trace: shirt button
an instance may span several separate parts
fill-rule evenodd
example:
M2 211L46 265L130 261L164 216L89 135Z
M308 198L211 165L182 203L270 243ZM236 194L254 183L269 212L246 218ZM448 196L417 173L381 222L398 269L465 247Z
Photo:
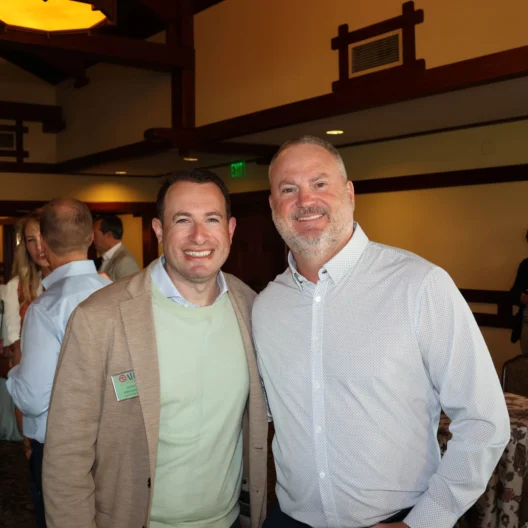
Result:
M321 426L316 426L315 431L316 429L316 433L321 433L322 429Z
M316 296L315 298L315 302L320 302L321 300L321 296Z
M319 475L321 479L324 479L325 477L326 476L324 472L320 472L320 473Z

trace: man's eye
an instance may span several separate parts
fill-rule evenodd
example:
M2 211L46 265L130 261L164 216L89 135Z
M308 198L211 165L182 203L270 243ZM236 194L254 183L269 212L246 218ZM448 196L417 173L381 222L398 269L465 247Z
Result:
M295 190L292 188L286 187L281 190L282 195L283 194L286 194L291 193Z
M316 185L317 188L322 188L326 186L326 182L317 182Z
M219 219L214 217L212 217L208 219L208 222L217 223L219 222Z
M184 223L188 222L188 219L186 218L179 218L181 219L177 219L175 223L181 224Z

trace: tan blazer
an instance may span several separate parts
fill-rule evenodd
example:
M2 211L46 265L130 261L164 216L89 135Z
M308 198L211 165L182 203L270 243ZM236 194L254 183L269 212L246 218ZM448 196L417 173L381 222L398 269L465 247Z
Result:
M113 282L120 279L138 272L140 269L134 257L124 245L121 245L110 259L106 261L104 259L99 271L107 274Z
M43 483L48 528L139 528L148 526L156 466L160 405L159 369L151 297L151 265L140 273L98 291L75 310L68 324L60 356L51 399L44 454ZM251 337L250 312L255 293L235 277L226 274L230 298L237 315L246 352L250 375L250 393L247 409L249 422L245 444L245 460L250 462L245 470L249 477L251 528L258 528L264 520L266 503L267 415ZM111 379L111 375L131 371L135 373L139 397L117 401Z

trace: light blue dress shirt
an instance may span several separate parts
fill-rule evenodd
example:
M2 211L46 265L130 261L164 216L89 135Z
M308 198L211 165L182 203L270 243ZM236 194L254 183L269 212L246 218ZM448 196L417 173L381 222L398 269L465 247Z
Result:
M155 263L152 268L151 275L152 279L164 297L185 307L192 308L200 308L200 306L187 301L181 294L170 278L165 268L165 257L163 254ZM223 274L220 270L217 277L217 284L219 291L219 293L213 304L219 301L226 292L227 294L228 288Z
M290 255L288 270L279 276L258 296L253 308L253 330L260 368L275 426L273 449L277 473L277 495L282 511L294 518L315 528L360 527L371 526L405 508L414 507L404 521L412 528L450 528L483 492L510 436L507 408L491 357L470 309L446 271L409 252L370 241L357 223L352 237L346 246L320 269L317 285L304 278ZM437 433L441 408L452 420L450 428L453 435L443 459L440 455Z
M24 414L23 422L24 434L44 444L50 398L55 372L64 335L69 318L74 309L94 292L112 282L98 274L92 261L86 260L68 263L58 268L42 281L45 292L30 304L23 325L21 340L22 357L21 362L8 373L7 387L15 404Z

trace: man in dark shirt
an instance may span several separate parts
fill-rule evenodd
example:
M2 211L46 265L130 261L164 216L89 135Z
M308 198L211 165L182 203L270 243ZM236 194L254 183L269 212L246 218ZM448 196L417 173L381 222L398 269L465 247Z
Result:
M520 263L515 281L510 291L513 303L519 306L519 310L516 316L511 338L511 340L514 344L520 337L522 354L528 355L528 310L526 306L528 303L528 257ZM528 242L528 230L525 236Z

